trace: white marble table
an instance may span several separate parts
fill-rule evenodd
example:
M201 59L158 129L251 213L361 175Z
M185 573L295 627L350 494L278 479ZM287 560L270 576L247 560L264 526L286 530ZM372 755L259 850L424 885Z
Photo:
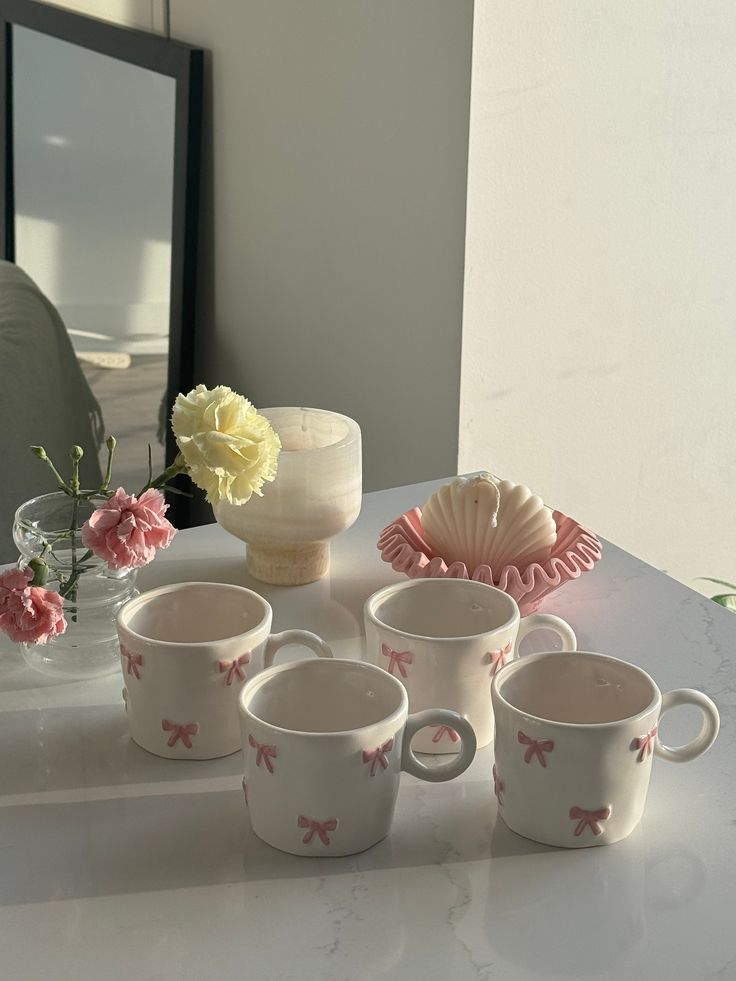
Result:
M240 786L240 754L210 763L167 761L146 754L127 739L119 675L93 683L51 684L28 671L14 653L0 658L0 980L7 981L329 981L387 978L409 981L558 978L698 981L736 978L736 757L734 743L736 617L610 544L596 569L550 598L544 606L572 622L582 648L618 654L650 669L662 688L697 686L715 698L724 720L718 742L706 757L685 766L656 762L645 823L625 842L606 848L562 852L515 837L498 819L490 781L491 749L481 750L469 771L457 782L431 785L404 777L392 837L360 856L342 859L293 858L270 849L250 832ZM331 579L299 589L263 589L275 609L275 629L302 625L323 634L341 656L360 656L361 603L378 586L397 577L381 560L374 546L379 529L409 505L423 502L433 484L368 494L359 523L335 543ZM240 544L214 526L184 532L142 577L143 587L190 578L248 583ZM667 742L683 741L697 720L683 709L662 726Z

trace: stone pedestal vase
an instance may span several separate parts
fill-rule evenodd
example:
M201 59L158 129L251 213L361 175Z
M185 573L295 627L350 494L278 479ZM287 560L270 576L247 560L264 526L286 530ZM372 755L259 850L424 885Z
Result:
M253 577L265 583L280 585L297 585L316 581L328 573L330 557L330 539L352 525L360 512L362 489L361 433L356 421L337 413L316 408L282 407L261 410L281 438L282 446L275 482L264 485L263 497L253 496L246 504L239 506L223 503L214 506L214 514L220 525L233 535L247 543L247 568Z

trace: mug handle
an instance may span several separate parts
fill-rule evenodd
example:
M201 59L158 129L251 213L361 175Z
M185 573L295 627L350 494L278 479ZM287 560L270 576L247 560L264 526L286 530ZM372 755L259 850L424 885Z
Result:
M562 651L575 651L577 647L577 639L571 626L563 619L554 615L545 613L532 613L520 620L516 643L516 651L518 655L518 647L524 637L534 631L541 629L549 629L558 635L562 644Z
M720 717L716 706L712 700L702 692L691 689L678 689L665 693L662 697L662 704L660 712L660 721L663 714L670 709L680 705L689 704L700 708L703 715L703 722L699 734L691 741L680 747L669 747L662 743L657 735L653 746L656 755L673 762L689 762L706 752L716 739L720 725Z
M289 644L299 644L309 648L317 657L330 658L334 656L332 651L328 644L317 635L309 631L300 629L290 629L271 635L268 640L265 648L263 664L264 669L272 666L276 655L280 648Z
M474 759L476 748L476 736L472 725L462 716L452 710L444 709L430 709L408 715L404 732L401 761L401 769L423 780L431 782L442 782L453 779L465 771ZM411 741L416 732L425 726L447 725L456 731L461 740L460 752L445 763L435 767L429 767L417 758L411 747Z

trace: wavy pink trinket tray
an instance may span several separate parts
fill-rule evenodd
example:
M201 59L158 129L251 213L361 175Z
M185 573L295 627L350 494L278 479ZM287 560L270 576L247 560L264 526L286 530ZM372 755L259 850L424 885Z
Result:
M470 575L465 563L455 562L448 566L442 557L434 554L423 536L421 521L421 509L416 507L403 514L382 531L378 543L382 558L396 571L406 574L409 578L458 578L471 579L496 586L511 595L518 603L522 616L534 612L543 598L567 582L578 578L583 572L591 570L602 554L602 545L595 536L573 519L557 511L552 511L557 528L557 537L551 556L542 563L533 563L523 570L513 566L505 566L499 576L495 577L489 565L479 565Z

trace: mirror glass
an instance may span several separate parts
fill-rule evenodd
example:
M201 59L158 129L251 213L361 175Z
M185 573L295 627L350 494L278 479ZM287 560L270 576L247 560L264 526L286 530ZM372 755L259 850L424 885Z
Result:
M113 482L134 493L146 483L148 472L147 444L151 444L154 474L163 470L167 401L175 103L176 80L16 25L13 29L13 96L16 262L31 277L59 311L104 418L105 432L118 438Z

